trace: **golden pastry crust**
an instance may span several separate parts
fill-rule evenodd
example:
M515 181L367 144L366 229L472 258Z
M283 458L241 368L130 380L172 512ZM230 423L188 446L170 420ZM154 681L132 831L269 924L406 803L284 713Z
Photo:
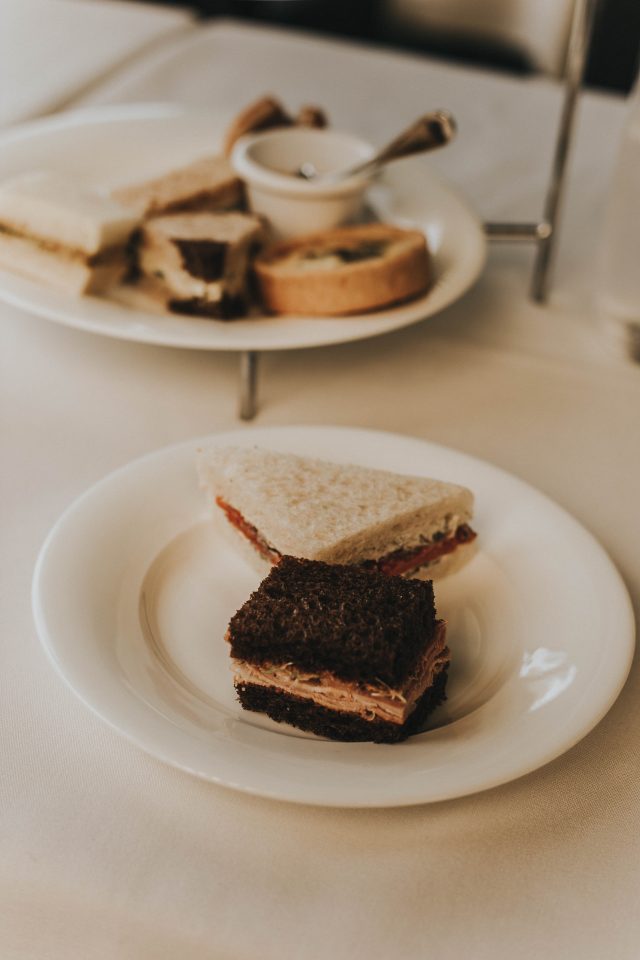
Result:
M223 152L225 156L229 157L237 140L244 135L293 125L320 129L328 126L328 120L326 114L320 107L313 105L303 105L299 110L295 118L290 115L280 101L272 96L265 96L253 102L241 111L233 121L226 132L223 143Z
M326 114L322 108L312 105L303 105L297 113L295 120L295 125L318 129L322 129L328 127L328 120Z
M223 145L223 152L226 157L230 156L233 146L239 138L249 133L262 131L274 128L293 125L293 121L281 103L272 96L265 96L253 102L241 111L231 124L225 135Z
M430 259L423 232L376 223L335 229L271 246L255 260L254 267L259 293L264 307L272 313L328 316L369 312L416 297L427 289L430 279Z

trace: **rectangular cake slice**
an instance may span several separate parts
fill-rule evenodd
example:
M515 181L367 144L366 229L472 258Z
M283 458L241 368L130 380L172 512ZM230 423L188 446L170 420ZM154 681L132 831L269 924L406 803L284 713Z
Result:
M263 225L258 218L240 213L196 213L171 215L146 221L140 229L135 251L136 267L134 275L145 290L160 300L166 308L174 312L207 317L227 319L243 315L246 311L248 274L250 259L263 242Z
M437 619L432 583L387 576L355 567L284 557L230 621L227 638L230 645L235 686L241 706L324 737L346 741L397 742L418 731L427 715L443 700L450 654L446 646L444 621Z
M110 198L79 184L72 178L59 173L42 171L18 176L0 184L0 266L77 294L100 291L119 279L125 268L125 246L137 223L135 215Z

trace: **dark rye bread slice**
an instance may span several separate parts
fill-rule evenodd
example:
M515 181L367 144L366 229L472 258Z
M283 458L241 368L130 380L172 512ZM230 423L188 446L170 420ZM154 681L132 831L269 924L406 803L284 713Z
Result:
M436 615L432 583L388 576L353 566L338 566L284 556L230 621L228 636L233 657L256 665L293 663L299 668L310 671L327 671L346 681L383 682L393 687L405 680L436 635Z
M436 676L433 684L418 701L414 710L403 725L379 719L367 720L356 714L336 711L320 706L309 700L283 693L275 688L246 683L237 683L236 688L239 700L244 709L265 714L277 722L283 722L320 736L339 741L372 741L378 743L397 743L420 731L427 718L446 698L447 667Z

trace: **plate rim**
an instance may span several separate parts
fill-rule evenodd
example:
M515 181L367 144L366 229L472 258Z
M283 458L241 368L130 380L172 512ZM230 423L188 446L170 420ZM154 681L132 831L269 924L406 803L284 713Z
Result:
M436 316L459 300L479 279L488 257L488 242L480 217L462 193L430 166L421 171L425 185L432 183L445 203L453 206L464 219L469 243L464 259L456 260L454 267L463 270L443 303L433 308L429 307L430 289L422 296L403 304L361 315L338 317L319 317L247 318L257 322L277 319L294 326L290 337L279 333L273 343L268 329L251 333L244 339L237 326L235 336L229 323L224 329L198 324L187 326L192 318L177 318L169 314L158 314L122 304L111 298L76 297L51 288L49 297L45 288L28 278L0 269L0 301L38 317L70 328L118 340L175 348L227 352L292 350L337 345L369 339L394 332ZM84 107L48 117L27 121L0 133L0 155L3 148L51 133L58 134L87 125L131 122L135 120L156 121L194 117L194 122L210 118L213 123L218 115L215 110L178 103L149 101L126 104L112 104ZM109 327L114 320L107 315L113 309L124 315L123 326ZM94 300L98 313L87 318L80 306ZM305 335L299 324L316 324L315 336ZM351 323L362 319L363 329L353 328ZM152 325L160 318L169 329ZM103 308L106 316L98 315Z
M526 481L489 461L457 449L408 434L342 425L301 425L295 424L226 430L188 439L150 451L116 468L91 485L69 504L49 530L38 553L32 580L31 605L40 645L58 675L85 707L117 733L148 755L174 768L191 774L202 780L249 795L304 805L359 809L369 808L376 809L419 805L445 801L472 795L512 782L544 767L568 751L593 730L613 706L626 682L634 657L636 625L632 601L622 575L604 547L588 529L554 500ZM222 775L207 773L184 761L179 761L163 748L147 743L144 736L128 729L93 703L84 690L78 688L67 674L49 629L41 594L41 585L51 551L78 509L128 473L153 461L188 453L192 456L199 445L209 442L220 443L229 442L250 434L284 436L301 430L337 433L411 441L427 448L454 455L464 461L487 468L561 514L590 542L591 547L608 568L611 584L615 585L620 603L616 612L623 625L615 683L610 684L607 695L585 723L568 737L558 739L542 761L534 757L531 761L518 764L516 771L487 778L483 784L446 791L440 795L397 795L384 799L315 797L292 795L289 789L275 790L230 781Z

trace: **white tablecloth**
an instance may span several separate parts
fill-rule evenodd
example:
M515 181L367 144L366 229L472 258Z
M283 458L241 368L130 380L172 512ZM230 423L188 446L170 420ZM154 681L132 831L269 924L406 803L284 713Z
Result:
M3 958L193 960L424 958L636 960L640 935L638 903L640 788L636 743L640 714L637 666L613 709L588 737L562 757L517 782L457 801L397 810L348 811L296 806L252 798L198 781L143 754L94 717L61 683L41 653L29 610L29 587L35 556L48 529L68 502L110 470L167 443L236 425L237 357L123 343L66 329L2 306L2 589L0 771L0 952ZM622 109L602 97L588 97L584 103L552 306L534 308L525 299L531 253L513 248L495 248L481 282L459 303L432 321L371 341L262 358L260 424L336 423L398 431L458 447L523 477L565 506L601 540L619 567L640 613L640 569L635 518L640 469L638 370L604 351L591 301L598 220ZM421 108L441 103L460 117L462 135L449 157L436 160L488 217L526 216L539 209L559 93L551 84L512 80L338 44L327 45L231 26L204 29L160 58L149 57L104 89L99 99L175 98L202 102L220 96L230 110L267 87L298 103L311 98L326 104L338 122L380 141Z
M64 106L91 86L125 64L134 56L160 48L163 44L187 31L193 20L188 11L121 0L2 0L0 7L0 126L12 124Z

